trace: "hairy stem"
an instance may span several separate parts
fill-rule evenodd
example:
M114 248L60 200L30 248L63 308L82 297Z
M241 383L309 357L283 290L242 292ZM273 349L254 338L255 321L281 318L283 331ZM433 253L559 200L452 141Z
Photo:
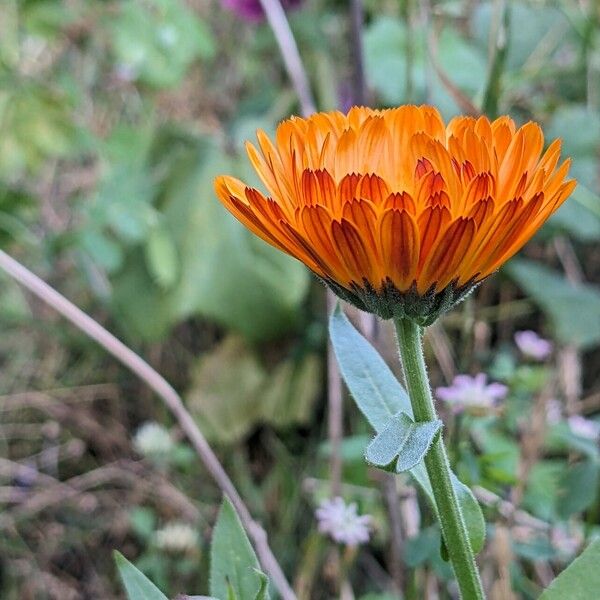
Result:
M446 450L440 433L426 455L424 461L431 484L444 540L463 600L481 600L485 598L474 555L469 540L466 526L451 479L451 472ZM426 369L422 346L422 328L412 320L398 319L395 323L400 354L406 382L416 422L429 421L437 418Z
M50 306L116 358L150 387L160 397L176 419L190 441L196 452L219 487L231 500L249 536L253 542L261 564L284 600L295 600L296 597L273 553L268 544L266 532L253 518L234 485L192 417L185 407L180 396L168 382L144 360L98 323L54 289L10 256L0 250L0 268L41 300Z

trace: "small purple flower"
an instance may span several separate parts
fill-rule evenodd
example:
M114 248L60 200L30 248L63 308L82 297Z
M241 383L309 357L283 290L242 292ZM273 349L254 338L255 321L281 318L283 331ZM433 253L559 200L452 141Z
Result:
M369 542L370 533L369 528L373 518L369 515L358 515L356 502L347 505L340 496L330 500L324 500L316 511L316 517L318 521L318 528L320 532L329 535L335 542L351 546L355 546Z
M549 341L539 336L536 332L529 330L515 332L514 338L515 343L524 356L537 361L542 361L548 358L552 352L553 348L553 344Z
M586 419L580 415L574 415L568 418L568 422L571 432L578 437L589 439L598 442L600 439L600 423L590 419Z
M253 23L261 22L266 18L261 4L259 0L221 0L221 3L224 8L233 12L243 20ZM289 9L294 8L301 4L302 0L281 0L281 3L284 9Z
M486 412L506 397L508 390L507 386L497 383L493 383L487 384L487 375L484 373L479 373L473 377L466 375L457 375L454 379L452 385L448 387L440 387L436 389L436 394L439 399L449 404L455 413L459 413L465 410L475 414Z

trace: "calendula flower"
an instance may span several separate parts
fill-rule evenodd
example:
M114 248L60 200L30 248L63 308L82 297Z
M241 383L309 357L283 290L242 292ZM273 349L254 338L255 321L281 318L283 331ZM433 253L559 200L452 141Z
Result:
M555 140L543 154L544 139L540 126L531 122L519 128L506 115L491 122L488 118L456 117L446 125L435 107L404 106L386 111L355 107L346 114L339 112L317 113L306 119L294 117L279 124L274 142L261 130L257 131L258 148L248 142L247 151L251 162L268 191L268 196L232 177L222 175L215 180L216 194L229 211L263 240L302 261L342 298L383 318L410 318L426 326L502 265L526 243L575 188L575 180L566 180L570 161L559 164L561 141Z

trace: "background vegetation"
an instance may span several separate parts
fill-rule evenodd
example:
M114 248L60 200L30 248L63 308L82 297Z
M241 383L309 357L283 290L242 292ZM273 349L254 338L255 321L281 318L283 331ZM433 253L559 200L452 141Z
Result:
M208 0L3 0L0 10L0 238L2 246L143 355L182 393L190 410L215 448L251 509L269 531L271 546L302 598L333 598L343 577L335 544L318 533L313 510L329 494L330 454L327 428L325 293L302 266L254 238L221 207L211 190L214 174L225 172L251 179L242 141L299 109L270 28ZM434 385L448 385L455 374L484 372L510 389L499 410L481 417L456 416L444 408L455 470L476 492L490 524L481 563L487 588L498 598L534 598L600 529L598 428L600 405L600 6L593 0L513 1L366 1L363 50L370 105L429 102L445 115L479 111L541 121L548 138L561 136L580 186L525 251L428 333L427 345ZM122 598L111 554L116 547L170 595L207 592L208 542L222 496L159 401L134 377L50 310L0 273L0 597L8 599ZM357 598L451 597L450 568L439 558L439 532L426 506L407 481L397 494L389 479L364 466L363 452L370 435L368 426L348 401L344 415L342 496L375 518L372 541L350 558L349 582ZM352 102L353 46L347 2L309 0L288 13L321 110ZM534 364L516 350L513 334L531 328L554 342L554 353L546 363ZM183 544L165 543L165 527L172 522L187 523L195 533ZM394 352L387 324L378 325L378 346L393 360ZM136 431L149 420L162 424L149 447ZM574 425L577 415L588 419L588 436ZM401 544L393 544L389 523L401 531Z

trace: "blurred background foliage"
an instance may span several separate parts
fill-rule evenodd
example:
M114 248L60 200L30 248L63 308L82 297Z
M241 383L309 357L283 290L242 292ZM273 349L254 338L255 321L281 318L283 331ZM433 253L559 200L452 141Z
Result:
M271 132L278 121L299 108L267 23L247 20L212 0L2 0L0 11L0 240L3 246L143 354L181 391L206 435L214 442L252 511L266 524L276 553L304 599L333 597L339 570L331 544L317 534L312 510L329 489L326 415L324 290L298 263L265 245L234 220L213 197L212 179L219 172L253 180L242 146L259 126ZM455 373L482 370L509 386L510 394L500 414L460 418L447 414L455 467L464 482L478 487L489 522L489 546L483 557L485 581L501 595L502 578L510 577L516 597L533 598L597 530L600 513L598 440L576 434L567 422L574 415L598 422L600 394L600 8L594 0L452 1L366 0L363 55L371 105L433 102L447 118L460 112L511 113L518 121L539 120L549 139L560 135L580 186L526 250L430 334L434 383L442 385ZM118 547L168 593L206 592L207 543L220 495L163 409L147 390L94 346L2 275L0 279L0 508L0 596L8 600L34 598L119 598L110 551ZM439 532L425 506L406 486L390 505L388 484L364 465L363 452L371 432L348 403L345 421L343 494L375 518L375 540L356 557L352 582L357 597L383 600L396 583L409 598L448 596L449 567L439 557ZM351 104L351 34L347 2L308 0L288 13L321 110ZM526 363L510 341L515 330L532 328L546 334L557 346L550 364L543 366ZM397 504L421 508L420 526L406 531L401 560L391 551L388 512ZM185 521L199 536L188 548L166 544L159 532L173 520ZM144 421L158 421L168 432L160 451L150 453L133 434ZM558 416L546 427L543 413L551 401L559 403ZM387 329L382 326L381 343L391 359Z

